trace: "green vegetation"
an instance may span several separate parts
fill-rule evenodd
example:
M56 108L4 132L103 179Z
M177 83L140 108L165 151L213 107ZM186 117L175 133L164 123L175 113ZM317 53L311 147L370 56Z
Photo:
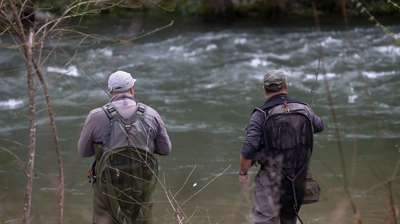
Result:
M368 20L375 23L375 26L380 28L383 30L381 31L388 34L388 35L393 41L397 46L400 46L400 37L396 37L395 34L377 20L372 14L376 14L372 12L371 12L370 8L372 8L365 5L360 1L358 0L352 0L353 3L356 3L356 8L359 9L359 12L368 16ZM400 9L400 6L390 0L387 1L389 2L386 2L391 4L385 4L388 5L392 5L396 10ZM385 8L387 7L382 7Z
M88 9L93 10L99 10L101 15L131 17L129 16L147 15L153 17L176 16L188 18L196 18L208 21L228 21L245 18L255 18L272 19L302 17L313 17L311 2L315 2L318 13L320 17L336 17L341 15L341 7L342 1L334 0L319 1L309 0L216 0L129 0L121 1L113 0L111 1L93 2L78 8L76 10L84 11ZM375 0L362 0L363 7L371 13L377 16L399 16L399 6L395 3L391 1ZM57 14L65 10L65 6L70 4L70 0L62 0L58 1L50 0L44 0L36 3L42 11L48 11ZM358 10L350 0L344 0L349 16L362 16L363 12Z

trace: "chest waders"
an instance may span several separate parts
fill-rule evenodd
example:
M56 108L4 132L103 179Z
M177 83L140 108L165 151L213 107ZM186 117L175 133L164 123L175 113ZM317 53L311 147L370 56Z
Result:
M265 149L264 153L266 156L263 161L259 161L263 169L265 166L276 167L284 177L281 182L281 196L280 200L281 208L281 214L288 220L293 212L298 218L302 224L302 222L298 214L299 207L302 203L305 192L305 180L310 159L312 153L313 141L313 129L310 111L307 108L307 106L301 103L287 103L285 97L281 97L283 104L276 105L267 111L266 118L264 125L264 139Z
M127 119L121 116L117 109L111 102L102 107L110 120L110 126L106 131L103 138L103 144L99 147L95 153L96 160L95 171L95 180L91 182L97 181L94 185L95 196L100 198L95 198L102 207L106 207L110 217L115 223L128 224L137 224L146 223L152 214L151 208L152 204L151 198L157 182L158 164L157 158L153 155L154 149L154 133L144 119L146 109L146 105L138 103L132 115Z

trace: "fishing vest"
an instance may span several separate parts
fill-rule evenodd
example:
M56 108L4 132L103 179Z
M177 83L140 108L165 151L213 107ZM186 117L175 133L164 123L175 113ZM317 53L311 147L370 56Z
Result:
M156 185L156 179L158 171L158 163L156 158L153 154L154 150L154 135L149 125L145 122L144 118L146 115L146 105L138 103L132 115L127 119L121 116L116 107L112 103L108 103L102 107L110 120L110 125L104 134L101 159L96 164L97 183L95 186L102 192L101 196L118 222L126 224L138 222L134 221L142 214L146 213L144 205L149 202Z
M262 165L266 165L267 163L268 157L271 157L278 166L282 168L296 168L301 167L308 162L312 152L313 140L312 111L307 105L307 104L291 98L286 95L280 95L270 99L263 105L257 108L253 111L260 110L265 114L265 121L263 127L263 134L261 143L253 158L253 162L257 162Z
M154 154L154 140L153 133L149 125L145 122L144 118L146 109L147 106L141 103L137 103L137 105L134 111L131 116L127 119L121 116L116 107L111 103L109 103L101 107L107 115L110 120L110 126L106 131L103 138L103 153L104 153L114 148L129 146L136 147Z

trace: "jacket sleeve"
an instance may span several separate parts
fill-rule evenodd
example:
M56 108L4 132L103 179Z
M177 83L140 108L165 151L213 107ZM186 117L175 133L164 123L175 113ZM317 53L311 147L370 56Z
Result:
M245 130L245 138L241 151L241 155L246 159L253 159L255 151L259 148L260 143L262 139L263 133L263 125L265 120L265 116L264 113L259 110L255 110L255 111L252 115L250 120Z
M308 114L308 117L313 120L312 121L314 132L314 133L318 133L323 131L324 129L324 123L322 119L315 114L311 108L307 105L306 109Z
M96 108L90 112L85 122L80 138L78 142L78 151L81 156L86 157L90 157L95 154L93 146L93 143L101 144L103 140L104 133L110 124L110 122L107 116L101 108Z
M172 149L172 145L167 132L163 121L158 113L154 111L155 112L155 116L153 120L153 124L155 127L155 137L154 142L155 148L154 153L160 155L169 155Z
M90 127L93 121L92 122L92 117L90 113L86 119L86 120L78 142L78 150L79 154L83 157L90 157L94 155L93 141L91 129Z
M319 117L317 115L313 114L313 123L314 133L318 133L323 131L324 129L324 124L323 120Z

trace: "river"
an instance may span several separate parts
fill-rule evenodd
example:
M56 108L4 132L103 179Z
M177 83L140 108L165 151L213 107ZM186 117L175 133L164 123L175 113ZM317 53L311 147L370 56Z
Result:
M76 147L85 119L90 110L107 102L108 96L77 66L70 62L71 56L106 89L108 75L117 70L129 71L137 80L135 87L135 99L157 109L164 121L173 145L172 153L166 157L158 157L162 183L182 206L180 215L192 223L250 223L253 193L252 188L243 188L238 181L239 154L244 137L244 127L249 120L253 108L262 104L266 99L262 90L262 77L268 69L282 69L288 76L290 96L311 104L311 90L314 85L319 57L317 29L313 20L303 20L287 22L238 21L232 24L206 24L199 22L176 20L171 27L162 28L172 21L159 21L123 19L117 20L106 19L81 22L81 27L87 27L87 32L106 36L101 41L89 37L83 40L76 36L62 40L52 57L41 67L50 89L62 151L65 181L64 223L90 223L92 215L92 190L85 173L93 159L79 157ZM399 158L400 108L398 101L400 97L400 48L395 46L388 36L368 21L350 21L350 38L341 19L321 21L321 40L323 52L317 83L313 109L325 122L325 131L315 135L314 151L311 166L322 189L319 203L302 206L300 215L305 223L352 223L353 212L344 189L345 179L348 184L351 197L359 211L362 223L383 223L388 214L386 205L390 196L386 181L394 174L393 190L395 203L399 207L399 179L396 164ZM20 160L26 164L28 137L28 100L26 86L26 73L20 51L1 47L0 60L0 118L0 223L19 223L23 210L25 179ZM40 87L37 92L37 142L35 160L36 173L30 223L56 223L58 202L58 168L44 97ZM157 188L154 197L158 223L164 223L173 211L163 191ZM146 36L128 43L109 40L118 38L125 40L139 36L138 31ZM392 23L387 28L400 36L400 26ZM46 50L57 44L54 40L46 40ZM251 180L256 175L257 167L250 170ZM2 37L3 42L11 41L10 37ZM157 32L146 34L158 28ZM66 55L61 48L70 53Z

